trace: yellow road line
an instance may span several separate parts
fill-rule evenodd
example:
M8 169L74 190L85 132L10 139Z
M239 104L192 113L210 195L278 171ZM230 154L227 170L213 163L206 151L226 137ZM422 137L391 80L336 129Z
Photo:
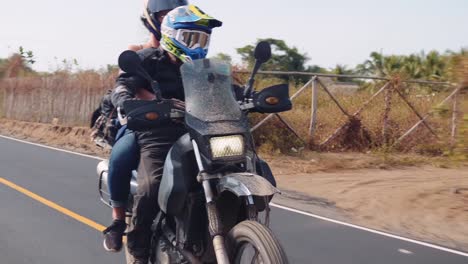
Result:
M22 193L27 196L56 210L74 219L95 229L102 232L106 227L95 222L87 218L77 214L57 204L38 195L9 181L5 179L0 177L0 182L9 187L17 191Z

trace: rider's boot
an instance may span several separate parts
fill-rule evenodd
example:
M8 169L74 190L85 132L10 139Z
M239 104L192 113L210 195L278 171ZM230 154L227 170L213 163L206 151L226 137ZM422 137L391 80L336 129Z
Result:
M124 220L114 220L110 226L106 228L103 232L104 236L104 240L103 245L106 251L113 252L119 252L122 248L122 238L126 228L126 224Z

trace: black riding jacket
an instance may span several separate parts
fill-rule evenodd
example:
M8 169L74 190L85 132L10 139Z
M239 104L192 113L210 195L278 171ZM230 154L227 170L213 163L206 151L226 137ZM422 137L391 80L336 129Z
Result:
M137 52L141 59L143 68L149 73L153 80L157 81L163 98L168 99L175 98L184 101L184 93L180 70L180 64L175 64L171 62L167 53L159 48L149 48L138 51ZM136 96L136 88L142 88L147 89L149 92L154 93L151 88L151 86L144 78L127 73L121 73L118 78L114 89L111 95L112 104L117 107L122 107L123 102L127 100L134 99Z

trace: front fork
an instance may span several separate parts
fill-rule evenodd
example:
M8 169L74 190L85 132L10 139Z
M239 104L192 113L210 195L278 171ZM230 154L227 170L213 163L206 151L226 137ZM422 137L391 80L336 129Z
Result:
M225 240L222 234L223 227L219 215L215 202L213 200L213 192L210 183L210 177L205 173L198 146L194 139L192 142L197 163L200 173L198 178L202 185L204 190L206 201L206 205L208 218L209 230L211 236L216 257L218 263L223 264L229 264L229 260L226 248L225 247ZM247 212L247 216L248 220L258 221L258 212L254 202L253 197L250 195L245 198ZM265 222L268 226L269 212L268 208L267 211ZM266 204L267 208L268 206L268 201Z
M207 204L206 205L207 210L208 218L209 231L212 239L214 251L216 256L217 262L220 264L229 264L229 260L227 252L225 245L224 237L222 235L222 224L220 220L219 213L213 200L213 192L209 180L205 177L203 177L205 173L198 146L194 139L192 142L194 151L201 177L199 178L202 184L204 191Z

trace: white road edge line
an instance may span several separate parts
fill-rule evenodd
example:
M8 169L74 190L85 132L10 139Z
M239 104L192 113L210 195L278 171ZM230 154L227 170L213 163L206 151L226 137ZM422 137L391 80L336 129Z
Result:
M287 207L272 203L269 204L273 206L285 210L308 216L322 220L349 227L377 234L384 236L389 237L416 244L444 251L463 256L468 257L468 253L463 252L451 249L436 245L425 242L396 235L391 234L361 226L348 223L321 216L310 213L295 209Z
M365 231L400 240L432 248L451 253L463 256L468 257L468 253L463 252L451 249L436 245L421 241L387 233L380 231L344 222L321 216L299 210L293 208L287 207L273 203L271 203L272 206L278 208L292 212L315 218L322 220L349 227ZM0 138L3 138L23 143L37 146L45 148L85 157L100 160L104 160L103 158L66 150L58 148L47 146L42 144L34 143L6 136L0 135Z
M23 143L37 146L45 148L63 152L71 154L73 154L89 158L100 160L104 160L105 159L100 157L84 154L67 150L53 147L37 143L35 143L10 137L2 135L0 135L0 138L3 138L11 140L16 141Z

